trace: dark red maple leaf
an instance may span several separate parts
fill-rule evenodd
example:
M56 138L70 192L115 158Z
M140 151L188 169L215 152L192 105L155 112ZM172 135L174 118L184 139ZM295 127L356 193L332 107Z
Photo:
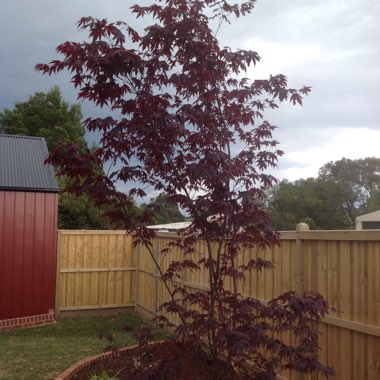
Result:
M277 180L265 170L276 166L278 157L283 154L273 136L276 127L263 118L266 109L276 109L283 100L302 105L302 96L309 94L310 86L298 90L287 88L287 76L280 74L252 81L242 76L243 72L260 61L258 52L221 47L211 27L210 18L217 18L220 23L230 22L229 16L239 17L249 14L254 8L255 0L234 4L226 0L163 0L148 6L132 5L131 12L137 18L148 16L153 18L153 23L140 33L125 22L110 22L87 17L79 19L78 27L89 34L89 42L66 42L58 46L57 51L64 58L35 66L37 70L48 75L65 70L70 72L79 97L100 106L109 106L113 116L87 119L84 123L88 130L102 135L99 144L93 151L77 146L62 147L53 151L47 160L59 168L59 174L73 178L72 192L91 194L97 203L113 203L117 209L111 216L118 219L134 237L134 246L143 245L156 265L157 272L169 296L169 301L160 306L161 311L178 314L180 321L177 334L198 347L205 344L214 364L223 353L232 364L240 366L248 362L256 363L252 373L246 378L271 379L283 368L292 368L304 374L315 370L327 376L332 371L317 361L317 337L310 325L310 319L318 320L328 309L324 300L317 294L297 295L291 291L266 304L254 299L242 297L238 283L245 280L247 271L272 269L273 263L260 258L243 263L238 258L253 247L270 248L277 243L278 236L271 226L271 219L262 207L264 194ZM152 242L154 232L146 228L153 215L149 207L133 221L128 213L131 196L145 197L147 187L167 194L169 201L180 206L192 219L190 226L181 230L179 239L170 243L156 256ZM207 286L192 292L187 289L182 275L184 271L205 273L208 280ZM172 261L165 273L160 259L179 249L183 252L183 259ZM282 331L291 331L298 340L292 347L274 337ZM118 190L121 183L132 182L133 186L126 194ZM99 167L105 164L112 167L107 173L99 173ZM150 338L147 331L141 331L140 339L147 342ZM162 314L159 322L169 322ZM226 282L231 282L232 289L226 289Z

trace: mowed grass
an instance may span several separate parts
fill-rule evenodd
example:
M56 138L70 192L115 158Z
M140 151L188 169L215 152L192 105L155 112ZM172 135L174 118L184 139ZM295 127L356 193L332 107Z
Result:
M118 314L116 315L64 318L60 319L56 324L0 333L0 380L9 380L25 379L29 380L53 379L60 373L82 358L101 353L108 342L99 339L96 335L101 334L112 333L116 340L117 347L123 347L135 344L136 342L132 334L121 331L123 326L128 325L136 328L150 323L137 314ZM164 337L165 333L156 329L155 335L158 339Z

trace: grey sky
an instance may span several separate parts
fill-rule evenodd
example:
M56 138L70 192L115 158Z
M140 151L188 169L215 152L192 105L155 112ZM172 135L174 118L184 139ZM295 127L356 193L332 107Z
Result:
M251 78L265 78L270 74L284 73L288 78L289 85L296 88L305 84L312 86L312 93L305 99L304 107L282 106L280 110L267 115L268 119L279 126L276 136L286 154L280 161L276 176L293 180L301 177L316 176L319 167L331 160L372 156L380 157L379 143L380 139L380 1L373 0L258 0L255 11L231 26L224 25L219 32L221 44L236 48L257 50L263 61L246 75ZM116 0L33 0L2 0L0 7L0 112L6 107L11 109L15 102L25 101L31 95L38 91L46 91L55 84L59 85L65 99L71 103L76 102L76 94L67 75L44 77L34 71L35 63L44 63L56 58L55 47L66 40L81 40L86 37L77 32L75 24L82 15L126 21L141 29L143 24L132 19L127 8L136 1ZM85 117L98 115L100 111L95 109L89 104L83 104L82 109Z

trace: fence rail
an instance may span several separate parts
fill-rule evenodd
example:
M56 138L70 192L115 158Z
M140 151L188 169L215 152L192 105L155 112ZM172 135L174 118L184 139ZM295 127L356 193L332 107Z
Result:
M275 262L275 270L258 273L254 272L240 286L240 292L246 296L255 297L265 302L288 290L303 291L315 290L322 294L335 309L316 327L319 331L320 361L335 368L338 380L380 380L380 231L304 231L300 229L295 232L282 232L279 246L263 251L252 249L239 258L238 266L251 258L261 257ZM152 315L157 315L161 303L169 299L152 260L142 247L132 248L132 240L122 231L59 231L59 279L57 308L61 310L76 310L135 305L137 310ZM156 258L165 269L172 260L181 258L182 252L175 249L162 257L159 250L178 237L172 233L159 233L154 243ZM186 270L180 280L187 289L205 289L207 285L207 273L202 269L194 272ZM296 375L287 372L282 374L283 378L290 380L300 379ZM196 248L200 252L205 249L199 240ZM304 378L314 380L320 378L314 375ZM178 318L171 316L172 321L178 324Z

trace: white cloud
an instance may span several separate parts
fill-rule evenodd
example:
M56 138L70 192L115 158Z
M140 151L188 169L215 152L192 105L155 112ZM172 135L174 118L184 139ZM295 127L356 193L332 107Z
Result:
M380 50L378 41L380 33L380 0L320 0L316 1L296 0L258 0L254 12L245 18L241 18L230 26L224 24L218 35L221 46L240 47L257 51L263 59L256 69L247 73L251 78L266 77L270 74L282 73L288 76L290 87L312 85L312 92L302 107L281 106L280 110L268 113L268 119L280 127L274 135L287 155L279 161L280 168L275 174L280 177L292 179L317 175L318 169L327 162L345 157L355 158L380 155L377 143L380 139ZM76 94L66 74L52 77L43 77L34 71L35 64L56 58L55 47L66 40L81 40L85 37L76 31L75 24L81 16L91 16L113 20L125 20L141 30L147 21L134 20L127 8L134 3L150 3L150 0L131 1L115 0L111 1L37 0L30 2L23 0L3 0L0 15L2 30L0 37L0 50L5 53L0 55L0 111L16 102L24 101L37 91L47 91L54 83L60 86L65 99L71 103L76 101ZM105 113L86 102L83 107L85 117L92 116L100 117Z
M356 159L368 157L380 157L380 130L373 130L366 128L330 128L317 131L317 133L310 133L310 140L315 142L310 144L304 149L300 146L296 149L287 153L284 158L280 159L279 168L281 169L274 173L278 178L283 179L294 180L300 178L317 177L319 168L328 162L339 160L344 157L352 159ZM281 161L284 162L284 169L282 169Z

